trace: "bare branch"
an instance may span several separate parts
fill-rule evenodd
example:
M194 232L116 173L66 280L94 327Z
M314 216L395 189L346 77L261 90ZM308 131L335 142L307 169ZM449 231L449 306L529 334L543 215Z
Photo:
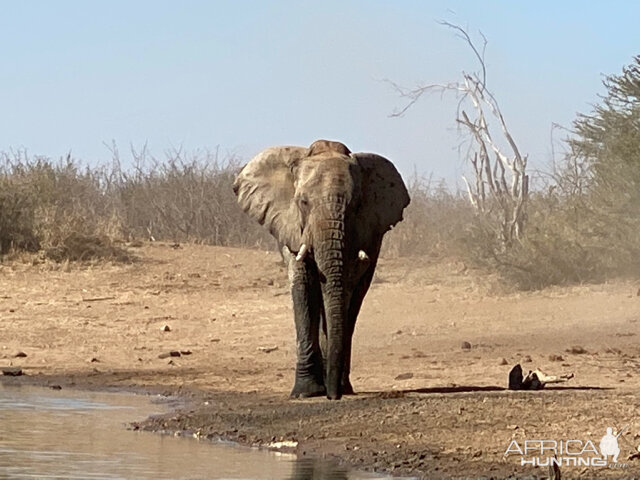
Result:
M440 24L454 30L458 37L462 38L471 49L480 65L481 73L467 73L463 71L461 80L452 83L423 85L413 89L406 89L390 81L386 81L408 102L401 108L390 115L393 117L402 116L427 92L454 93L459 99L456 112L456 124L473 140L467 156L476 178L473 184L463 176L470 202L479 214L492 217L496 224L496 231L506 249L515 241L520 240L523 231L528 194L527 156L522 154L507 125L496 98L487 87L487 73L485 59L487 39L481 32L482 45L479 49L465 29L457 25L442 21ZM486 116L497 122L497 128L491 129ZM509 151L504 151L500 144L506 142ZM505 142L494 140L493 132L499 137Z

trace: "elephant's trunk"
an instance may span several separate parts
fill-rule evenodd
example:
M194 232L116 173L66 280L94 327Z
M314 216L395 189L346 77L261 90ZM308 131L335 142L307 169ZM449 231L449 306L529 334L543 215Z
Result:
M344 204L332 204L326 217L320 223L320 229L314 245L315 251L315 258L320 272L324 277L322 288L327 328L327 335L326 370L325 381L328 399L340 399L342 395L342 383L345 355L345 340L347 320L346 315L347 294L344 283L345 273L344 255L345 247L345 237Z

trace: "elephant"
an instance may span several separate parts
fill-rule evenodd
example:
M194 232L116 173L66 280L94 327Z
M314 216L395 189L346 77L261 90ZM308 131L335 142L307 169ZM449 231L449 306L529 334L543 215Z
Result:
M343 394L354 394L350 379L352 339L356 321L364 298L371 284L378 259L384 234L403 219L403 210L411 202L405 185L395 166L384 157L371 153L352 153L343 143L318 139L310 147L282 146L268 148L257 155L242 169L235 180L233 188L242 209L266 228L275 237L287 265L293 303L297 345L297 359L292 399L325 395L330 399L340 399Z

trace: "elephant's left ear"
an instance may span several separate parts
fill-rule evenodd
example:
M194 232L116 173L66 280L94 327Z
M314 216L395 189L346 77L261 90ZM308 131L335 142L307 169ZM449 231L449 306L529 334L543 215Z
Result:
M358 220L358 229L369 235L382 235L397 223L403 219L403 211L411 201L405 185L399 173L392 162L381 156L369 153L357 153L351 155L359 163L361 170L361 199Z

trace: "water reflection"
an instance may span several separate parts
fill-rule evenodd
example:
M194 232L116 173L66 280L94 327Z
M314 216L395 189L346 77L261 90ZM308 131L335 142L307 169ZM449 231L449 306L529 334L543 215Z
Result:
M319 462L313 459L308 458L304 459L300 459L294 462L294 467L292 475L289 478L289 480L347 480L355 477L350 477L348 471L332 464Z
M28 387L7 387L0 384L0 478L129 479L230 479L351 480L373 478L368 474L344 470L332 464L305 459L297 460L292 456L259 450L217 445L195 440L128 431L123 427L126 423L144 418L148 415L162 413L164 407L152 404L147 397L124 394L58 391Z

